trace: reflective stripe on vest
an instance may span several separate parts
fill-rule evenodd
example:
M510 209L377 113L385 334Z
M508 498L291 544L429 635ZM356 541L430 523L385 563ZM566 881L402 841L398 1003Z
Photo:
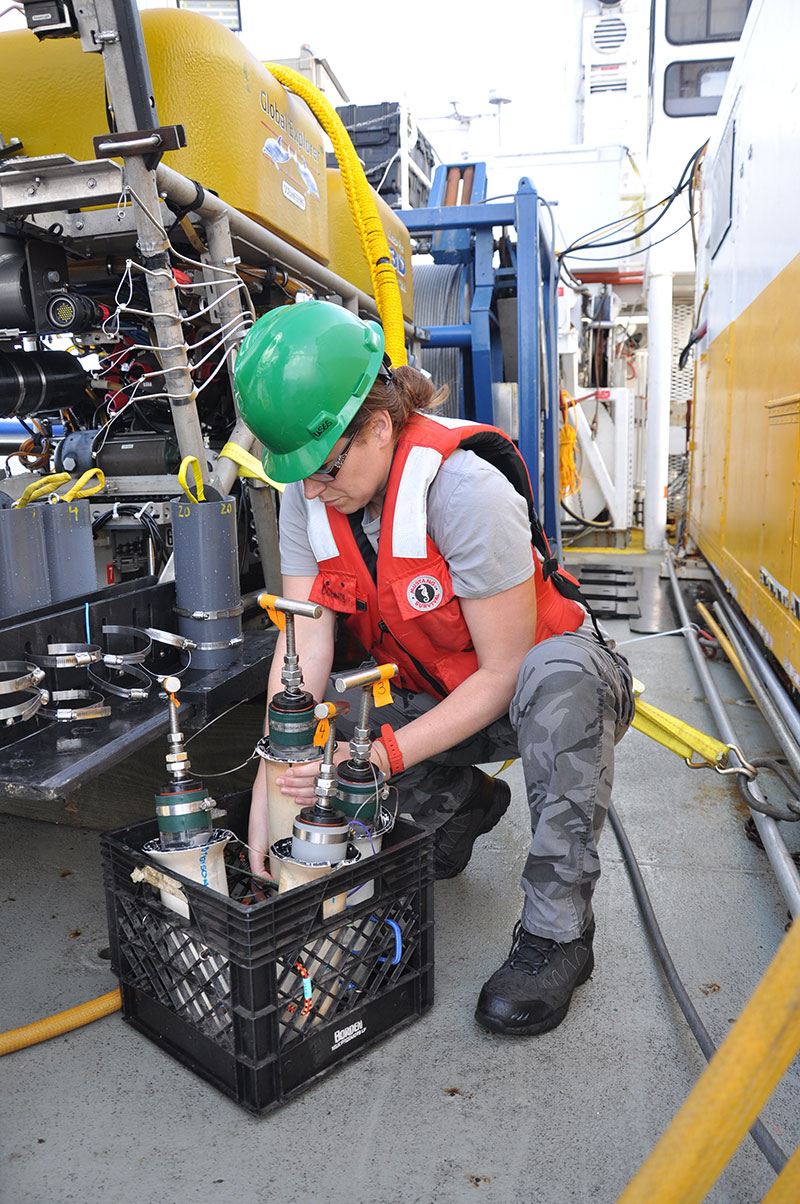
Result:
M521 480L530 488L524 464L510 439L497 429L464 421L413 415L399 436L383 504L382 530L391 530L391 538L379 541L377 587L365 566L346 516L322 505L326 520L309 505L309 533L320 570L310 598L341 613L352 636L378 661L396 660L400 668L401 684L413 690L444 695L477 670L477 659L458 599L454 596L449 569L427 532L427 493L443 460L468 439L472 450L481 455L481 436L485 436L486 458L500 468L521 494ZM562 597L551 582L544 582L539 554L532 548L537 606L536 642L556 633L577 630L586 614L578 603Z

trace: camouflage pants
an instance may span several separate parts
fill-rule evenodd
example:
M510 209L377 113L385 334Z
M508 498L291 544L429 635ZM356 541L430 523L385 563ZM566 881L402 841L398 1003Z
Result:
M630 676L625 660L582 631L551 638L533 647L522 663L509 713L461 743L391 779L399 792L399 812L411 814L418 823L434 829L444 823L476 789L481 779L475 764L521 757L531 818L532 839L521 882L525 897L522 916L526 930L563 942L576 939L592 919L591 897L601 870L596 846L610 803L614 769L614 747L627 729L634 713ZM373 728L388 723L396 730L437 704L431 696L393 689L394 702L372 713ZM337 725L343 738L349 738L358 701L353 697L351 714Z

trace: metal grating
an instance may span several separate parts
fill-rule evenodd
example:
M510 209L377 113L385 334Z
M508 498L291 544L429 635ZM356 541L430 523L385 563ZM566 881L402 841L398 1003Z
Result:
M671 399L673 403L690 401L693 393L693 359L691 355L683 371L679 367L679 356L689 339L693 325L693 304L680 302L673 305L671 360Z
M626 64L622 63L612 64L592 64L590 68L590 93L595 94L627 91Z
M601 18L596 24L592 33L592 43L597 52L609 54L618 50L626 38L627 30L624 20L618 16Z

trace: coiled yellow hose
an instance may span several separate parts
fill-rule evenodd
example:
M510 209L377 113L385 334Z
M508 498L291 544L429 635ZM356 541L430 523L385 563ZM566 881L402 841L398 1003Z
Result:
M800 1047L800 923L794 922L742 1013L648 1159L619 1198L617 1204L699 1204L722 1172ZM787 1204L799 1200L800 1160L795 1156L788 1162L767 1198L770 1204Z
M369 269L376 303L383 325L387 352L394 367L407 364L401 297L387 240L370 187L349 136L339 116L321 92L299 73L281 64L267 63L266 67L280 84L304 100L329 137L334 149L352 216L359 234Z
M0 1056L7 1054L62 1034L110 1014L121 1008L121 992L117 989L95 999L52 1016L0 1034Z
M561 402L563 417L563 422L559 432L559 495L562 500L571 495L576 494L580 491L582 483L581 478L577 470L575 459L575 449L577 441L577 416L572 424L569 419L570 410L574 407L574 399L563 389L561 395Z

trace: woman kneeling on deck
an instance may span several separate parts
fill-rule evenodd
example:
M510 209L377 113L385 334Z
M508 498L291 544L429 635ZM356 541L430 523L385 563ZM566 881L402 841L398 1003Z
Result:
M364 658L398 664L392 703L380 709L384 735L372 744L372 759L399 790L399 810L435 832L434 875L444 879L461 873L469 862L475 840L496 826L510 803L510 787L475 764L521 756L531 817L532 839L521 882L525 898L509 956L482 987L475 1016L480 1024L497 1033L521 1035L544 1033L564 1020L574 989L592 974L594 925L591 899L600 871L596 844L610 803L615 746L632 720L633 702L628 664L595 634L572 579L551 559L533 508L528 472L512 441L495 427L423 414L442 400L425 372L388 364L381 327L328 302L310 301L271 311L247 333L236 364L236 387L244 417L265 447L264 466L272 480L288 483L280 507L280 549L284 596L322 604L323 619L297 622L297 647L307 689L319 700L329 691L337 616ZM254 873L263 873L269 841L264 762L253 788L249 833ZM277 783L300 807L313 802L316 761L287 769ZM269 694L280 688L281 636L273 661ZM344 744L336 760L350 755Z

